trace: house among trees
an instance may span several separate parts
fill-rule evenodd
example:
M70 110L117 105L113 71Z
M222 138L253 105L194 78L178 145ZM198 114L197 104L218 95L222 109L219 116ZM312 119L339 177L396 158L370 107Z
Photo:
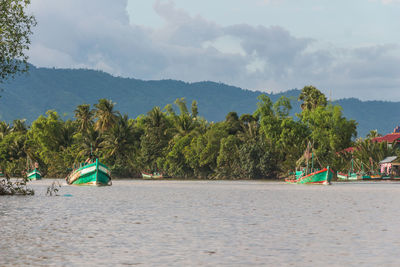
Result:
M396 156L389 156L391 157L386 157L386 158L379 162L380 168L380 173L384 174L383 175L383 176L394 177L400 177L400 158Z
M400 148L400 126L398 126L394 129L393 133L388 134L384 136L376 137L372 139L373 142L377 142L379 143L384 142L386 141L390 147L393 144L394 149L395 148Z
M379 162L380 169L380 173L381 173L385 176L396 177L400 177L400 158L396 156L388 156ZM372 139L373 142L381 143L382 142L387 142L388 146L392 146L394 149L399 148L400 148L400 126L397 126L392 133L386 135L381 137L377 137Z

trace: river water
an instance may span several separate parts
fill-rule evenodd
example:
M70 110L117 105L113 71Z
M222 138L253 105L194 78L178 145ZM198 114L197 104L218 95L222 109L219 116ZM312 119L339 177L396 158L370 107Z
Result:
M329 186L294 185L275 182L251 181L168 181L114 180L112 187L62 186L57 197L46 196L46 190L53 180L48 179L29 183L37 191L34 196L24 196L0 197L0 266L32 265L37 266L112 266L136 265L149 266L395 266L400 266L400 183L392 182L346 183L335 183Z

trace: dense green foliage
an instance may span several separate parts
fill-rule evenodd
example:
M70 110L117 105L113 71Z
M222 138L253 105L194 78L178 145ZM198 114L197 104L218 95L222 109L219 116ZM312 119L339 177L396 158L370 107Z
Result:
M266 95L259 95L257 109L251 114L247 113L240 116L235 112L229 112L221 122L209 122L199 116L200 111L195 100L189 109L185 98L179 98L162 108L156 106L148 112L133 119L121 114L115 109L116 105L111 100L101 99L92 107L87 104L76 106L74 119L63 120L56 111L50 110L33 121L30 127L26 126L24 121L16 120L11 126L3 121L0 125L0 164L6 173L20 175L27 169L26 162L38 162L42 173L49 177L65 177L71 166L86 159L91 152L111 168L113 175L119 177L138 177L143 170L152 171L158 170L177 178L238 179L276 178L284 176L298 164L308 143L313 143L317 159L316 167L335 166L336 153L351 145L356 135L356 122L343 117L340 107L322 101L303 109L296 117L290 116L292 107L290 99L283 96L274 102ZM311 91L304 89L301 98L305 104L316 92L324 97L320 91L314 87Z
M16 74L27 71L29 66L27 62L28 58L25 51L29 49L30 39L32 32L32 28L37 24L34 16L27 14L25 9L30 4L30 0L0 0L0 84L11 78L15 77ZM14 123L12 130L7 123L1 122L0 127L2 141L0 149L1 151L0 168L4 170L15 171L18 167L23 159L26 155L25 146L25 140L26 130L25 122L17 119ZM5 178L0 179L0 195L33 195L34 191L26 187L26 178L22 181L11 181L7 173Z
M24 72L28 69L26 50L29 49L30 40L30 36L32 33L32 27L35 26L36 22L34 17L26 13L25 8L31 2L28 0L1 0L0 3L0 76L0 82L14 76L19 72Z
M379 162L388 157L395 156L400 157L400 148L397 143L379 142L373 141L373 138L381 136L376 130L371 130L365 139L361 138L357 139L353 147L352 151L342 151L339 153L337 153L336 161L338 166L341 166L341 171L346 172L352 169L352 172L363 172L369 174L376 174L380 172L380 167Z

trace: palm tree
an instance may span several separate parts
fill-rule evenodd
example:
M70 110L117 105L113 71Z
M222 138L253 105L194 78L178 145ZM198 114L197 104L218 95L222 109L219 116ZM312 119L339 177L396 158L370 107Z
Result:
M327 100L324 94L319 90L315 87L310 85L311 86L305 86L302 90L300 95L299 96L298 100L303 101L301 105L302 110L312 110L319 106L326 106L327 104Z
M183 98L179 99L179 98L174 102L178 107L180 111L180 112L179 116L174 113L171 115L173 116L173 120L176 132L177 132L175 136L184 136L195 130L196 126L198 125L197 120L197 115L198 113L197 102L193 100L191 110L192 110L192 114L189 113L186 103L185 99Z
M14 132L19 132L23 133L27 132L26 119L18 119L13 121L13 126L11 130Z
M239 119L241 127L242 130L238 132L238 134L239 138L243 141L251 139L256 139L258 135L259 131L259 126L258 122L256 118L250 114L243 114Z
M80 152L79 152L75 161L78 162L82 160L82 158L86 158L93 155L98 156L99 150L102 146L103 138L98 131L95 130L93 125L89 126L87 130L87 134L83 135L83 139L80 143Z
M74 112L75 112L75 117L78 123L78 130L84 133L86 133L87 132L89 127L93 124L93 121L94 111L90 109L90 105L88 104L82 104L77 107Z
M150 111L148 113L144 120L145 128L144 133L140 139L140 155L142 167L153 168L154 165L157 158L164 157L164 151L168 144L169 136L170 136L169 131L169 122L167 118L165 113L161 111L160 107L155 107Z
M59 150L61 151L66 149L71 146L74 140L74 138L75 128L73 123L71 120L67 120L62 126L56 139L59 145Z
M385 157L397 155L399 153L397 149L391 143L383 142L378 143L369 139L367 139L357 144L356 148L354 151L354 157L356 161L361 163L365 166L369 166L370 171L375 171L379 166L379 162L385 158Z
M132 150L130 146L132 145L134 140L133 128L131 124L129 123L129 119L127 115L122 116L120 115L117 122L109 130L104 136L104 140L103 140L102 144L106 153L106 157L123 158L127 158L130 153L128 153Z
M102 133L110 129L117 121L119 112L114 110L115 103L114 103L110 100L104 99L100 99L98 103L93 106L97 109L95 109L95 117L97 120L95 124L95 129L101 132Z
M377 128L376 130L370 130L370 131L366 136L367 139L373 139L377 137L381 137L382 135L378 133L378 132Z
M0 121L0 139L3 139L7 134L11 132L11 129L9 124L4 121Z

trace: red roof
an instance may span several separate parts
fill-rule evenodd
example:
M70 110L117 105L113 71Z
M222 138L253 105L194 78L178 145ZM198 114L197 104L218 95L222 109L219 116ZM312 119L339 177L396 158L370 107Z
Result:
M357 149L358 151L358 148L356 147L351 147L344 149L341 151L335 153L338 154L343 153L341 154L348 153L353 153L355 149L356 150Z
M350 147L343 150L345 152L353 152L355 149L355 147Z
M397 139L400 139L400 133L390 133L392 134L388 134L382 137L377 137L372 139L372 141L379 142L379 143L382 142L387 141L385 142L391 143L395 141L396 141L400 142L400 140Z

